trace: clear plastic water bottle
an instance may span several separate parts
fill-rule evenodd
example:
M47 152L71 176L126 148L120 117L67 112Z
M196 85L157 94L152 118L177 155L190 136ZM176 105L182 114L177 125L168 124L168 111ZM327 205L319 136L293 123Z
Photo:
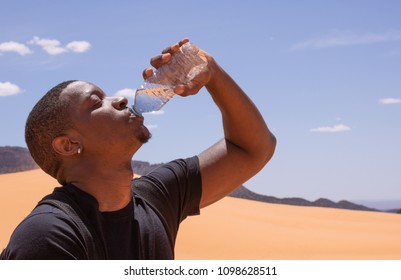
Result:
M153 75L150 77L136 90L134 104L132 108L135 114L140 116L144 113L160 110L174 95L173 88L178 85L187 83L193 79L207 64L206 58L199 53L199 48L190 42L187 42L181 46L179 51L173 54L168 63L155 70Z

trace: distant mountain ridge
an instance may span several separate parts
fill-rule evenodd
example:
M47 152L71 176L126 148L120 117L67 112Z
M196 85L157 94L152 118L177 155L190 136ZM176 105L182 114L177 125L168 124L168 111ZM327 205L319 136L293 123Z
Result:
M150 164L150 163L145 161L141 161L133 160L132 163L132 167L134 171L134 173L140 175L144 175L148 173L152 170L162 165L162 163L156 164Z
M342 209L352 210L371 211L381 211L376 209L367 207L359 204L354 203L344 200L338 202L334 202L328 199L322 198L315 201L309 201L305 199L299 198L276 198L276 197L258 194L251 191L242 185L230 194L229 196L238 198L251 200L255 201L279 204L293 205L300 206L309 206L322 207ZM133 169L136 174L143 175L163 164L150 164L144 161L133 161L132 163Z
M271 196L263 195L255 193L243 186L241 186L228 196L239 198L248 199L256 201L278 204L294 205L299 206L307 206L322 207L344 209L351 210L374 211L379 211L379 210L371 208L344 200L338 202L334 202L325 198L321 198L315 201L309 201L305 199L301 198L278 198Z
M19 147L6 146L4 147L0 147L0 174L17 172L29 170L38 168L38 167L32 158L27 148Z
M381 211L376 209L371 208L344 200L338 202L334 202L325 198L321 198L315 201L311 201L301 198L277 198L272 196L262 195L251 191L243 186L241 186L228 196L239 198L263 202L279 204L306 206L325 207L351 210L374 211ZM0 174L24 171L39 168L33 160L27 148L6 146L4 147L0 147ZM143 175L163 164L162 163L156 164L149 164L149 162L133 160L132 165L134 172L139 175ZM396 209L390 212L400 211Z

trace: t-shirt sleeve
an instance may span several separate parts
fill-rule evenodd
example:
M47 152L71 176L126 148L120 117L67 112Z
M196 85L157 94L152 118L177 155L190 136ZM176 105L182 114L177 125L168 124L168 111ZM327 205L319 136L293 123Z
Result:
M86 259L84 241L79 235L76 228L63 212L49 205L43 205L38 207L26 218L20 223L11 236L9 244L2 253L2 259L38 260L51 260Z
M175 235L178 230L178 226L187 216L199 214L199 206L202 192L201 187L201 177L198 157L195 156L190 158L174 160L157 168L146 175L134 180L134 193L139 195L152 206L152 207L161 217L166 226L168 226L171 233Z

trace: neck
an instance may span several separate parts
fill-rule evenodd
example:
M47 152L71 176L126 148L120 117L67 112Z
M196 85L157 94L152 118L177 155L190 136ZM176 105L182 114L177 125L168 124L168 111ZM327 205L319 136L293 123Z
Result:
M105 161L87 162L82 160L79 162L75 162L73 167L69 168L70 172L65 181L73 184L82 190L88 193L97 199L99 206L99 211L103 212L110 211L115 211L124 208L131 201L132 197L131 182L133 178L133 172L131 166L131 161L117 163L113 163Z

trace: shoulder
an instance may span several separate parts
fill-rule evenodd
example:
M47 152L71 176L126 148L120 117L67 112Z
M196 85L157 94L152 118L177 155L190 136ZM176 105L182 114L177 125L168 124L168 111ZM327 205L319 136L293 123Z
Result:
M71 219L62 211L50 205L40 205L33 210L17 227L13 233L4 254L9 259L43 259L82 259L85 255L85 250L82 239L79 235L75 225Z
M164 197L168 198L175 197L180 193L195 193L196 195L200 195L201 187L201 178L198 158L196 156L185 159L177 159L162 165L156 168L149 173L133 180L133 191L134 193L144 197L155 196L160 199ZM162 197L158 196L162 194Z
M149 173L141 177L141 178L154 183L163 183L163 185L171 184L175 186L178 184L200 184L200 178L201 180L199 162L198 157L194 156L186 159L177 159L164 164L154 169Z
M199 203L201 195L201 178L198 159L196 156L185 159L178 159L165 164L155 169L148 174L133 180L133 192L136 198L139 197L144 200L155 210L165 216L166 220L170 221L173 219L180 223L186 216L199 214Z

